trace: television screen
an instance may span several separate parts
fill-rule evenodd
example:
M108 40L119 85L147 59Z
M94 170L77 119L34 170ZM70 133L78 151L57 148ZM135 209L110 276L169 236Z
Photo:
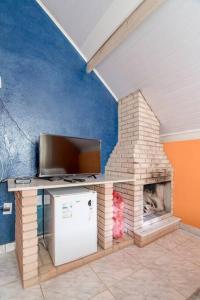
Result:
M40 134L39 153L39 177L43 177L62 176L66 175L87 174L99 174L101 171L101 160L100 156L101 152L101 144L99 140L93 139L77 138L73 137L61 136L45 134Z

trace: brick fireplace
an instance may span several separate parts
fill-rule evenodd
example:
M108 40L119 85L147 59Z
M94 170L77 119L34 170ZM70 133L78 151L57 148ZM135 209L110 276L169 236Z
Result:
M163 149L163 145L160 142L159 134L160 130L160 123L156 116L148 104L140 91L137 91L120 100L119 103L119 127L118 142L111 155L106 166L106 175L124 177L132 174L135 181L134 183L122 184L115 185L115 189L119 191L123 196L125 203L124 218L125 216L125 231L137 239L142 241L139 245L141 246L151 241L150 235L156 237L155 223L157 222L157 232L166 232L173 229L178 226L179 220L173 217L173 203L172 199L173 179L173 172L172 167ZM145 202L147 208L153 207L152 211L148 210L148 215L145 210ZM145 230L149 235L142 234ZM144 237L143 240L140 236L140 232ZM146 199L150 199L150 204ZM166 222L166 226L162 225ZM156 198L158 202L156 205ZM147 231L147 225L149 228Z

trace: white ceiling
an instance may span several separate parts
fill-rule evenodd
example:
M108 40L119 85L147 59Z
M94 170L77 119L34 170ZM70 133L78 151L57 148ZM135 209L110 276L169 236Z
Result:
M45 5L50 12L56 19L67 33L73 40L77 46L81 49L82 45L96 24L102 16L106 11L113 0L42 0L41 2Z
M166 0L166 2L141 25L116 49L97 67L97 71L112 90L116 96L120 98L138 89L141 89L145 97L160 120L162 134L200 129L200 0ZM43 3L72 39L86 58L89 59L106 39L142 0L65 0L42 0Z

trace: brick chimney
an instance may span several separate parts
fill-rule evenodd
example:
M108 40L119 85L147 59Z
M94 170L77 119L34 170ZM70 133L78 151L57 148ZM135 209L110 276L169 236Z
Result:
M134 230L141 227L143 224L143 188L145 184L167 181L171 181L172 171L171 165L163 149L163 146L160 142L159 132L160 130L160 123L154 113L151 109L140 91L137 91L120 100L118 111L119 125L118 142L113 151L107 163L105 171L106 175L111 176L127 177L132 175L135 180L135 184L120 184L116 186L116 189L122 193L125 200L125 229L128 233L133 234Z

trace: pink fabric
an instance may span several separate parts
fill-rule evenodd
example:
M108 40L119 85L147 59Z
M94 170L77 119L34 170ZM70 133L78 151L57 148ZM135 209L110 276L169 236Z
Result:
M122 197L118 192L114 191L113 192L113 238L118 239L122 237L123 237L124 231L124 218L123 216L124 202Z

